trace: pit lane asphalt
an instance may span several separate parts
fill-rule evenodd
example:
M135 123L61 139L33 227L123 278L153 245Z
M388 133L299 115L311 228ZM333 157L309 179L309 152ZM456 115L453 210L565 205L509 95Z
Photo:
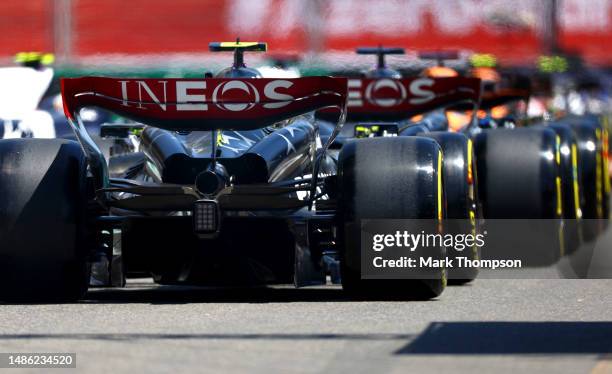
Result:
M216 290L192 288L161 287L145 281L132 282L126 289L94 289L82 303L59 305L0 305L0 352L76 352L78 372L88 371L101 373L136 372L288 372L311 373L435 372L458 373L493 372L502 373L531 372L570 373L604 372L612 369L612 290L612 280L499 280L481 279L468 286L448 288L438 300L423 302L355 302L347 300L337 286L296 290L288 287L248 290ZM14 372L29 372L23 368Z
M125 289L92 289L81 303L57 305L0 305L0 352L77 352L77 372L123 373L209 372L213 373L258 372L335 373L432 372L475 374L479 372L511 373L522 372L565 373L612 373L612 279L487 279L484 272L481 278L466 286L447 288L440 298L426 302L352 301L346 298L339 286L332 286L298 289L289 286L251 289L210 289L191 287L157 286L149 280L132 280ZM567 276L574 272L594 278L612 278L612 224L595 244L571 257L563 259L557 269L536 273L542 278L559 276L559 270ZM19 369L11 372L29 372L34 370Z

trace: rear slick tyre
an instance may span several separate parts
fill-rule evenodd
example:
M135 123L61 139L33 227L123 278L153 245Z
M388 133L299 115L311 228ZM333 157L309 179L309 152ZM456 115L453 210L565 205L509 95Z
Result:
M341 250L341 263L342 283L344 290L354 297L372 299L429 299L439 296L446 286L446 269L439 270L429 279L361 279L361 247L360 243L361 219L413 219L436 220L444 211L444 198L441 177L442 152L439 146L433 139L418 137L397 137L393 138L373 138L355 140L345 144L340 153L338 177L339 187L339 232L338 239ZM444 248L435 248L437 255L444 257L445 252Z
M482 251L484 259L511 259L522 260L523 267L534 267L549 266L557 262L566 251L563 239L563 219L559 145L558 137L552 129L545 128L490 129L476 135L474 141L478 178L478 190L488 234L487 249Z
M72 301L78 299L86 292L89 282L88 255L85 243L86 197L86 158L77 142L55 139L11 139L0 141L0 300L9 301L44 302Z

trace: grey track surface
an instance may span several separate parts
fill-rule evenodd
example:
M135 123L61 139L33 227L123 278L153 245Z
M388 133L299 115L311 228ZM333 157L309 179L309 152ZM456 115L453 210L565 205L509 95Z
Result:
M82 303L59 305L0 305L0 352L77 352L77 372L117 373L122 372L289 372L312 373L434 372L457 373L494 372L500 373L533 372L568 373L604 372L611 369L608 353L612 350L612 280L497 280L481 279L472 285L448 288L440 299L426 302L355 302L346 300L338 287L301 289L283 288L240 290L217 290L190 288L160 287L144 281L133 282L125 289L93 289ZM29 372L22 369L11 372Z
M425 302L397 302L393 301L359 302L347 300L338 286L297 289L286 287L250 289L216 289L158 286L147 280L134 280L125 289L92 289L81 303L57 305L0 305L0 352L77 352L77 372L122 373L209 372L213 373L260 372L333 373L337 372L364 373L491 373L612 373L612 279L480 279L466 286L448 288L439 299ZM559 267L566 276L574 276L572 268L584 276L612 278L612 227L593 245L571 257L563 260ZM8 372L30 372L26 368ZM558 270L549 272L558 278Z

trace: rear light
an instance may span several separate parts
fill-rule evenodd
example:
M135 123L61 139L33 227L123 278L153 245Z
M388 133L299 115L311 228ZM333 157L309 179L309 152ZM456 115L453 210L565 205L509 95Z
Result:
M194 205L194 211L193 215L194 225L194 231L198 234L216 234L219 230L219 212L217 202L213 200L197 200Z

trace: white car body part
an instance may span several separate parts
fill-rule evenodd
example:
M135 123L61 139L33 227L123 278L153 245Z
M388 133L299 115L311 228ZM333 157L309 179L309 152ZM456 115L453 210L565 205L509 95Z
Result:
M37 138L54 138L56 134L53 119L50 114L44 111L37 110L40 101L51 83L54 73L52 68L35 69L27 67L8 67L0 69L0 125L4 130L4 138L16 138L21 137L25 134Z

